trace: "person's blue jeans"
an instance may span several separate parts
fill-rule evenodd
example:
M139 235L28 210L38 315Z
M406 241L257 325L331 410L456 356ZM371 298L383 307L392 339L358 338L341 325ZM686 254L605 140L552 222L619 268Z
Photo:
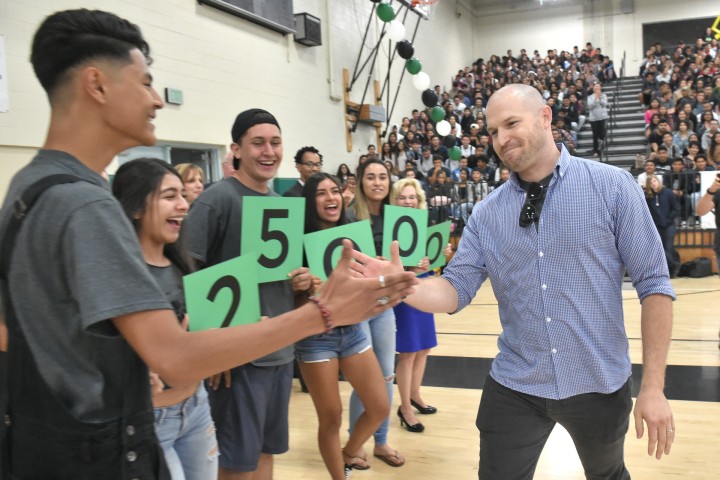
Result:
M674 250L674 240L676 229L675 225L673 224L666 227L657 227L663 246L665 253L669 271L671 275L676 274L680 266L679 262L675 259Z
M624 439L629 427L629 416L632 409L631 378L618 390L609 394L591 393L577 395L563 400L551 400L515 391L500 384L488 375L484 386L476 423L480 433L480 459L478 476L480 480L532 480L536 466L542 450L556 423L562 425L568 432L574 443L588 480L631 480L624 463Z
M371 342L373 349L378 360L385 380L390 404L392 404L396 345L396 329L394 311L390 309L365 321L360 324ZM365 409L358 395L353 391L350 401L350 433L357 420ZM389 428L389 418L386 418L374 434L375 445L387 445L387 436Z
M177 404L166 407L154 408L156 434L165 455L165 458L173 480L216 480L218 470L218 448L213 421L210 412L205 386L201 382L196 392L190 397Z
M474 204L470 202L465 202L460 204L453 204L452 208L453 210L452 215L456 218L461 218L464 225L467 225L468 220L474 206Z

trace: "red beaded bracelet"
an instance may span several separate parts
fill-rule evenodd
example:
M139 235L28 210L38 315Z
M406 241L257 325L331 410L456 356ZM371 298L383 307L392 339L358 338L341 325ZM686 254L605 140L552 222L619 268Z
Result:
M320 312L325 325L326 329L324 333L327 334L331 333L333 326L330 313L322 302L315 296L313 295L308 297L309 300L317 306Z

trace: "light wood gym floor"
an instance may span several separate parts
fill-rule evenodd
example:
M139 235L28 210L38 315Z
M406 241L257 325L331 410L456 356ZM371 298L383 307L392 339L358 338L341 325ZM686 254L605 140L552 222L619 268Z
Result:
M399 398L395 389L388 443L406 457L406 465L393 469L372 456L372 439L365 445L372 465L368 471L352 471L351 479L380 479L447 480L476 479L479 436L474 424L483 382L491 360L497 352L496 342L500 329L496 300L487 282L469 307L454 316L436 315L439 346L432 351L423 387L423 398L440 410L434 415L418 416L426 428L424 433L411 433L400 427L396 414ZM700 279L679 278L672 281L678 298L674 305L673 339L669 356L666 393L673 409L677 433L671 454L659 461L647 455L647 439L635 439L633 418L626 439L626 462L633 480L654 480L673 479L714 480L720 478L720 353L718 347L718 330L720 326L720 278L716 275ZM310 396L301 392L299 384L295 379L290 407L290 452L276 457L275 479L320 479L329 478L318 452L316 438L317 418ZM585 478L572 442L563 428L556 426L543 452L535 475L536 479L580 480ZM626 282L624 307L636 390L638 386L641 360L640 322L640 306L632 286ZM348 382L339 382L345 408L342 431L346 432L348 398L351 390Z

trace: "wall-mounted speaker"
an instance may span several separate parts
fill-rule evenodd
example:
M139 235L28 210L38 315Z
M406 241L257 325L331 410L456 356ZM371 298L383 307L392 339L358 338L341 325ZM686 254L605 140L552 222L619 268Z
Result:
M299 13L294 15L295 23L295 41L306 46L318 46L322 44L321 35L321 26L320 19L307 13Z
M621 13L625 14L629 14L634 12L634 0L621 0L620 3L620 9Z

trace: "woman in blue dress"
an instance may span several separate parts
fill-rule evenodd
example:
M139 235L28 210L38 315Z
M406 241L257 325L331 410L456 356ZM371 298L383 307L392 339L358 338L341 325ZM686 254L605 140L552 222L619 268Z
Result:
M424 432L424 426L415 416L415 408L421 414L433 414L437 412L436 408L427 404L419 393L430 349L438 345L433 314L420 311L404 303L394 307L396 322L396 349L398 353L398 360L396 366L396 380L402 403L397 412L401 425L411 432ZM398 206L423 209L427 208L425 193L416 179L406 178L394 184L390 203ZM425 256L414 270L424 272L423 276L433 275L434 272L428 272L429 260ZM445 250L446 255L451 254L451 247L449 243Z

